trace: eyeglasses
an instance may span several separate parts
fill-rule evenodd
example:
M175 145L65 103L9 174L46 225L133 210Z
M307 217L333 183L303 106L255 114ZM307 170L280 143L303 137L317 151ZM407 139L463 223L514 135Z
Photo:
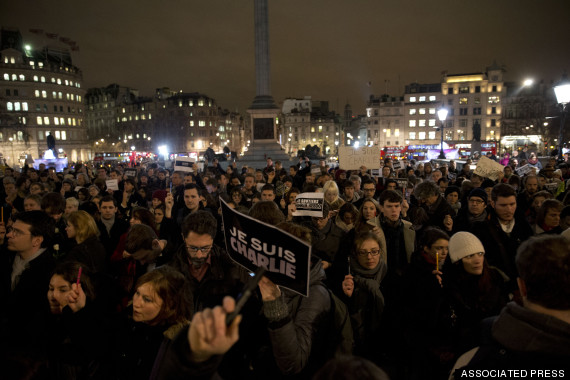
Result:
M10 227L6 229L6 234L10 234L11 233L13 237L25 236L26 235L31 235L31 233L26 233L23 231L14 228L10 228Z
M209 252L212 248L212 245L204 246L200 247L189 245L187 245L186 248L189 253L196 253L199 251L204 254Z
M483 204L484 202L483 200L469 199L468 202L474 204Z
M371 189L364 188L363 191L366 192L374 192L375 190L375 188L371 188Z
M365 257L369 255L374 256L376 256L380 254L380 250L378 249L374 249L369 251L363 250L356 251L359 256Z

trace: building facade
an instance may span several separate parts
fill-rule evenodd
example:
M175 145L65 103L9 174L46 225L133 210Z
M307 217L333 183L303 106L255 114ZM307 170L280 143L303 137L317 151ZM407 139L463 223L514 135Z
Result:
M320 150L320 155L329 155L337 153L337 148L342 140L342 126L339 115L332 111L329 111L329 105L327 101L313 101L309 95L302 99L288 98L283 101L282 110L280 120L279 136L281 144L289 154L296 155L299 150L305 150L307 146L317 146Z
M241 152L244 147L244 119L239 113L231 112L216 105L215 100L201 93L192 93L174 92L167 88L157 89L154 97L139 97L136 91L116 85L111 85L105 88L89 89L86 100L88 127L90 140L98 151L111 151L115 152L142 151L158 153L158 146L165 146L170 153L183 154L193 152L201 153L210 147L219 153L226 146L233 151Z
M21 33L17 30L2 28L0 38L0 149L2 161L11 166L22 166L27 159L28 164L33 159L42 158L47 148L47 137L51 135L56 139L55 152L58 157L67 157L70 162L91 160L91 148L86 142L86 128L83 122L84 116L83 102L85 91L82 87L82 71L73 65L69 49L48 46L36 51L24 43Z

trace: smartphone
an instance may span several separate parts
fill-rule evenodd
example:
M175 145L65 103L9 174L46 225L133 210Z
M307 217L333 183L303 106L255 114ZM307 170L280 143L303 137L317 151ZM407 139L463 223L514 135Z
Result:
M255 273L250 273L251 279L245 284L244 288L237 301L234 311L230 313L226 316L226 325L229 326L241 311L248 300L257 286L258 286L259 282L266 271L266 269L260 266Z

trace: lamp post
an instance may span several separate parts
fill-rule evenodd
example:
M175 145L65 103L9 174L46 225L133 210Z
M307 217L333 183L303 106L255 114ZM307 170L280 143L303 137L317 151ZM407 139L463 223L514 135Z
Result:
M559 151L559 159L563 159L563 142L564 144L563 136L566 114L566 106L570 101L570 81L564 76L562 80L558 84L553 87L556 96L557 102L561 107L561 111L562 111L559 129L558 141Z
M438 157L438 159L446 159L443 147L444 133L445 121L447 117L448 113L448 111L445 107L441 106L443 107L439 108L437 112L439 120L441 121L441 136L440 153Z

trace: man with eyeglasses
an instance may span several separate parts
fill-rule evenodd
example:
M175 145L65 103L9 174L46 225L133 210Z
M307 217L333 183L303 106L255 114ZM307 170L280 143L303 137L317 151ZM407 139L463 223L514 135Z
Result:
M223 249L214 244L217 230L217 221L209 211L198 210L185 218L182 224L182 231L183 243L169 264L178 270L187 278L194 301L195 311L200 311L207 307L213 307L221 303L225 295L236 297L243 286L244 273L234 264Z
M39 346L38 342L44 334L43 327L43 316L49 306L46 295L47 287L55 262L50 248L54 227L53 220L45 213L41 211L29 211L17 214L11 229L6 233L8 253L2 255L0 269L0 301L2 305L0 309L0 341L4 348L10 346L10 352L16 352L20 349L27 350L34 350ZM34 351L27 351L28 355Z
M467 198L467 208L461 208L455 220L454 219L453 233L460 231L471 231L475 222L482 222L486 220L488 215L487 207L488 197L486 191L480 188L474 188L469 194Z
M374 198L375 200L376 187L376 183L371 179L365 179L362 184L362 189L363 197L361 198L357 201L353 203L356 208L359 209L366 198Z

